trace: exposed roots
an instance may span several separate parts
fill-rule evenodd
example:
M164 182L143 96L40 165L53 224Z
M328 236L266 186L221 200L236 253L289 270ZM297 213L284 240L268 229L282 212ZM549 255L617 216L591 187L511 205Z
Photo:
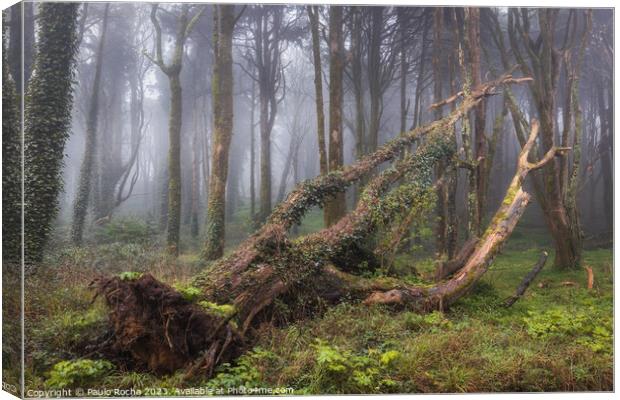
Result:
M239 349L243 342L230 323L221 317L209 314L203 308L184 299L181 294L169 286L157 280L150 274L146 274L136 279L126 281L118 277L96 279L90 284L104 299L110 311L109 318L113 333L113 340L108 347L119 353L129 353L136 362L138 368L142 367L159 374L169 373L187 365L206 351L205 362L199 366L210 374L217 363L235 356L234 348Z

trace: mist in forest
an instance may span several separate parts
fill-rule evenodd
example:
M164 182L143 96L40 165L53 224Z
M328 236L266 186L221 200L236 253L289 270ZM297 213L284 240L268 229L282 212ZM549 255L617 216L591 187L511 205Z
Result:
M3 374L28 388L149 387L189 384L204 387L288 385L299 393L370 393L613 390L613 134L614 84L613 9L150 3L96 3L24 2L3 12L3 333Z
M209 187L224 193L224 221L242 220L242 228L234 233L221 227L217 234L237 242L261 224L296 184L351 163L409 129L423 126L442 116L443 111L431 105L458 92L467 82L471 88L509 71L519 76L540 75L542 66L533 64L532 54L544 44L538 11L482 8L477 17L479 37L470 38L463 9L412 7L340 7L342 31L336 55L330 49L329 7L309 6L237 5L228 19L216 15L216 6L204 4L86 3L80 6L76 24L77 44L70 134L66 143L56 233L72 231L74 242L116 217L129 216L145 220L162 234L168 229L168 243L180 243L171 229L196 238L203 237L209 226L208 211ZM559 167L558 197L565 197L573 169L579 222L585 238L610 237L612 216L612 11L595 9L588 18L579 10L556 9L553 13L552 51L554 59L549 84L553 93L553 132L542 145L578 146ZM539 118L542 93L533 86L522 85L488 99L481 115L471 115L467 131L460 122L455 129L458 158L486 165L475 167L481 194L476 217L469 214L467 204L469 172L461 163L452 184L456 214L448 219L462 232L473 217L479 226L498 207L513 173L521 145L517 125L526 131L527 120ZM216 104L215 76L218 41L225 23L230 25L232 74L231 135L216 133ZM334 142L330 136L331 65L342 61L342 99L339 137ZM25 73L29 75L37 39L37 6L26 6ZM545 210L537 197L524 223L545 227ZM349 211L356 205L360 187L348 188L345 199L334 201ZM170 193L175 193L179 203L170 218ZM474 61L479 66L473 77L464 72ZM534 191L546 191L541 176ZM572 106L573 91L578 97L578 110ZM580 132L573 128L578 111ZM216 146L223 146L223 154L216 154Z

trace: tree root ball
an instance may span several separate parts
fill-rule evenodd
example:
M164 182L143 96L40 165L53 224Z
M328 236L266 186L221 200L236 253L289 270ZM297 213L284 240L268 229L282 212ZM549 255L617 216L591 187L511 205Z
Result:
M119 277L101 278L95 280L90 284L96 291L97 296L103 296L109 309L109 320L114 336L110 348L120 354L130 353L139 366L159 374L166 374L189 365L195 360L200 359L193 369L205 369L205 374L210 375L215 365L238 355L242 340L232 325L223 317L211 314L198 305L191 303L171 287L157 280L151 274L145 274L136 279L123 279Z

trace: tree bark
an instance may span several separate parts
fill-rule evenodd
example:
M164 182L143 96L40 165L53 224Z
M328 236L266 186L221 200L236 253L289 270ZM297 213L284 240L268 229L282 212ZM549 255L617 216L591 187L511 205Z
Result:
M485 133L486 115L486 103L481 103L474 111L474 134L476 146L474 159L478 161L476 167L476 194L477 198L476 205L477 207L475 227L475 234L479 236L486 204L487 182L486 159L488 155L488 141ZM466 9L466 18L468 18L468 25L469 45L471 68L471 81L474 88L481 83L482 74L480 56L481 47L480 38L480 8L472 7Z
M343 117L342 113L343 95L343 72L344 68L343 51L343 8L340 6L330 6L329 27L330 61L330 81L329 94L330 98L329 113L329 170L332 171L338 170L343 164ZM329 200L325 206L326 225L329 226L337 222L346 212L346 206L344 193L337 193L333 199Z
M227 179L230 145L232 137L233 123L233 110L232 37L235 23L234 10L234 5L217 5L214 15L215 21L214 43L215 49L215 59L212 83L212 91L214 115L214 128L213 135L211 176L209 182L209 194L207 210L206 240L203 257L206 260L214 260L222 256L224 248L225 232L225 191Z

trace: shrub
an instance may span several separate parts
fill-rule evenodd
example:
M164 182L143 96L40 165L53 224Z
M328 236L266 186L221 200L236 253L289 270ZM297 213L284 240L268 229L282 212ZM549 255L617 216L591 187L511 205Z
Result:
M115 368L110 362L103 360L80 359L71 361L62 361L54 365L49 374L50 378L46 380L46 386L52 389L57 389L81 387L87 387L106 375Z
M107 319L105 312L101 307L94 307L84 311L68 311L43 320L32 329L29 337L28 344L31 351L30 355L41 369L46 369L59 360L77 356L86 343L99 335L106 329Z
M420 314L409 312L404 316L405 325L408 329L416 331L426 329L436 330L443 327L450 327L452 323L445 317L443 313L438 311L433 312L428 314Z
M611 353L613 343L611 314L610 310L601 309L600 307L590 306L584 310L576 311L572 311L566 308L556 307L541 313L529 312L527 317L523 317L528 334L533 337L544 339L557 339L568 338L575 339L576 343L583 345L596 352Z
M157 232L156 228L146 221L131 217L120 217L112 220L108 223L97 228L94 234L94 238L97 243L133 243L142 244L150 242L156 236Z
M367 354L354 354L346 350L342 350L336 346L331 346L318 338L313 346L316 352L316 361L309 390L313 392L324 393L366 393L389 392L397 385L391 378L384 378L387 374L387 370L391 365L393 361L400 357L400 353L394 350L382 353L375 349L369 349Z
M234 366L229 363L224 363L217 368L217 375L206 383L208 387L213 389L239 387L244 386L249 388L254 387L263 387L270 386L265 382L262 365L272 363L278 359L275 354L260 347L257 347L238 358Z

